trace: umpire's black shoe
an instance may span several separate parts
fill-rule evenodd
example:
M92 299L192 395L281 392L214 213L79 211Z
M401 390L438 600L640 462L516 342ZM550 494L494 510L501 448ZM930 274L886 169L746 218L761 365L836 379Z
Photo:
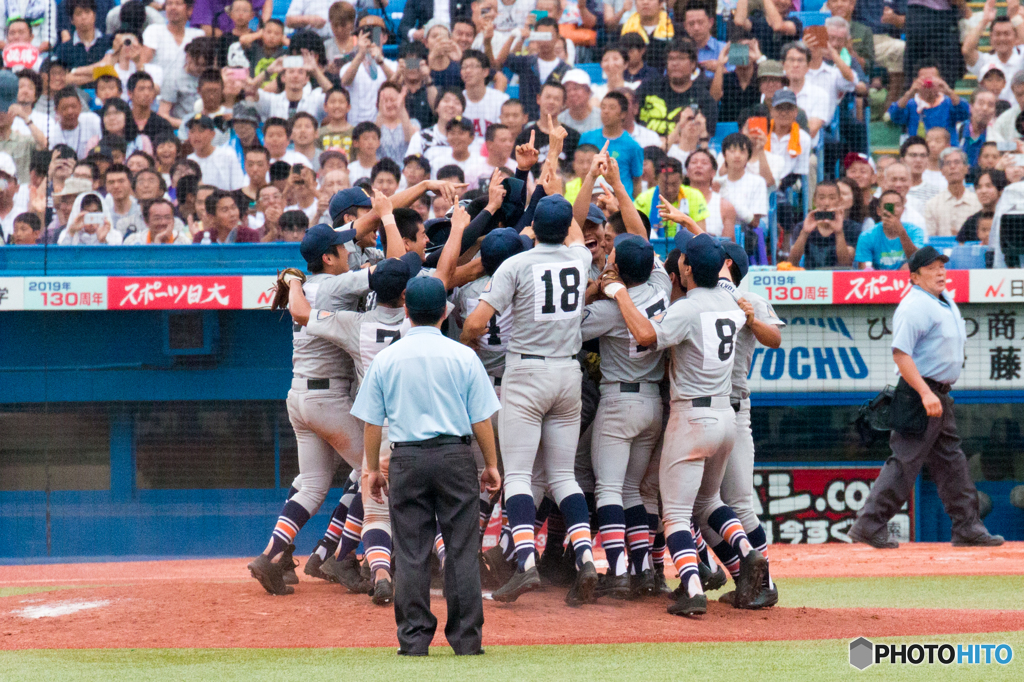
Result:
M594 563L588 560L578 572L575 580L566 596L565 601L567 605L575 607L592 602L596 600L596 590L598 583L598 576Z
M698 566L699 576L701 582L702 588L705 592L718 590L725 586L728 579L725 571L719 564L715 564L717 571L712 572L711 568L702 562L699 562Z
M628 599L631 595L629 581L629 577L625 574L619 576L615 576L608 573L599 575L598 582L595 592L596 596L600 597L605 596L615 599Z
M657 593L657 583L655 573L652 569L645 569L639 574L630 574L629 581L630 596L635 599L652 596Z
M382 578L377 580L373 587L372 598L372 602L376 605L381 606L385 606L392 603L394 599L394 589L392 581L386 578Z
M283 554L279 562L283 572L283 580L286 585L295 585L299 583L295 569L299 567L299 563L294 559L293 554L296 548L294 544L289 544Z
M748 554L740 559L740 573L736 580L736 586L734 604L737 608L747 608L758 594L762 586L768 567L767 561L759 551L752 548Z
M1001 546L1004 542L1003 536L999 535L993 535L987 532L987 531L971 538L952 537L952 546L957 547L990 547Z
M855 524L848 532L848 536L855 542L867 544L877 549L895 549L899 547L899 543L889 538L888 529L884 527L874 535L869 535L866 533Z
M693 596L689 595L685 585L681 585L676 591L676 601L667 608L667 612L672 615L689 616L704 615L707 611L707 598L704 593Z
M534 566L524 571L517 570L512 576L506 584L492 593L492 597L495 601L504 602L514 602L523 594L536 589L540 586L541 582L537 567Z
M270 595L289 595L294 593L294 588L284 583L283 576L284 572L280 563L272 563L267 555L262 554L248 564L248 568L253 578L257 580Z

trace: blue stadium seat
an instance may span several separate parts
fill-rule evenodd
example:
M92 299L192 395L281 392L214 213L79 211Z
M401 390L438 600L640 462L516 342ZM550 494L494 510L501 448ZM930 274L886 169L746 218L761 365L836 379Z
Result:
M791 13L796 17L800 19L805 29L807 26L820 26L824 25L825 21L830 15L817 11L802 11Z
M950 255L950 253L958 244L955 236L946 237L932 236L927 239L926 243L941 252Z
M588 73L591 79L593 85L597 85L604 84L606 81L600 63L577 63L576 67Z
M950 260L947 266L950 269L962 270L971 269L986 269L986 253L993 248L979 243L980 242L970 242L963 244L958 244L951 249Z
M824 0L804 0L801 4L801 10L804 12L819 12L824 5Z
M511 85L506 87L505 93L512 99L518 99L519 93L519 85Z

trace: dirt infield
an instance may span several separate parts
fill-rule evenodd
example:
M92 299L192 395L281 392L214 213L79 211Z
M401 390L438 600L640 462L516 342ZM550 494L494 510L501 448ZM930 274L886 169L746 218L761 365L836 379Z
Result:
M75 587L0 598L0 649L187 647L359 647L396 645L393 610L371 606L367 597L342 593L340 587L305 578L292 597L269 597L248 577L244 559L0 567L0 588ZM576 610L563 605L564 590L551 589L525 596L511 606L485 601L485 645L825 639L860 636L935 635L1019 630L1022 612L1009 610L866 609L777 608L760 612L743 612L713 602L703 620L688 620L667 615L664 600L622 603L610 601ZM895 551L879 551L861 546L772 546L770 555L777 578L1024 574L1024 543L1012 543L997 549L954 549L947 545L914 544ZM441 624L435 644L443 645L444 601L437 595L433 606Z

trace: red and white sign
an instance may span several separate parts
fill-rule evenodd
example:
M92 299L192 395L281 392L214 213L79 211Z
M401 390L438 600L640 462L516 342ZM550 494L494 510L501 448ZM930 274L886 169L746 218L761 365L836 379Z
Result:
M275 295L276 276L242 276L242 309L269 309Z
M744 280L744 289L758 294L774 304L787 304L794 305L832 303L832 273L827 271L751 271Z
M10 44L5 47L2 53L4 64L8 69L14 70L18 70L26 68L30 69L34 67L39 58L39 49L31 44L23 43Z
M1024 302L1024 271L1018 270L1000 269L1002 270L976 270L970 271L970 302Z
M832 273L833 281L833 292L832 301L833 305L852 304L872 304L887 303L898 304L913 286L908 271L872 271L836 271ZM969 281L970 271L952 271L947 271L947 289L958 303L969 301L970 291Z
M133 309L148 310L222 309L242 309L242 276L214 276L178 277L108 277L108 309L115 310Z

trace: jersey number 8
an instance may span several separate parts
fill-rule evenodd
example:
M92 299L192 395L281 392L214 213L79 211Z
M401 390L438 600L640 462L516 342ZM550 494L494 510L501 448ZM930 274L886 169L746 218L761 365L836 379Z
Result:
M534 266L535 308L535 317L536 321L549 320L570 319L579 315L582 294L581 290L582 276L581 268L577 265L543 264Z

